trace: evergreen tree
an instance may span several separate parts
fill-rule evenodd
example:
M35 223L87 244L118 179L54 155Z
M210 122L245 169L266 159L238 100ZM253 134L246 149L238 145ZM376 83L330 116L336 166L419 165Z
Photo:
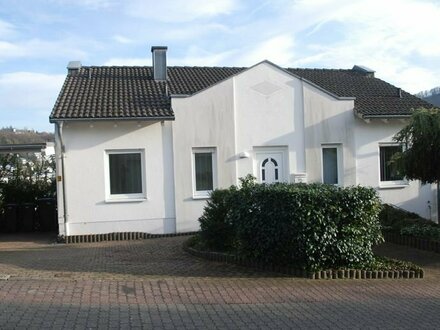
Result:
M406 147L402 153L398 154L395 160L400 168L408 179L419 180L423 183L437 183L437 205L439 205L440 195L439 197L440 169L440 109L424 109L422 108L415 111L411 117L410 121L406 127L405 127L394 136L394 140L401 143ZM440 221L440 210L438 211Z

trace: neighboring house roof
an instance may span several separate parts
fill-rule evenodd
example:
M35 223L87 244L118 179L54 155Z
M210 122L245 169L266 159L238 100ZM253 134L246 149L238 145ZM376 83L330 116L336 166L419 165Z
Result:
M168 82L154 80L152 67L83 67L75 73L68 74L50 117L51 122L59 120L128 119L175 119L169 95L191 95L243 71L248 68L230 67L168 67ZM431 104L375 77L368 77L364 74L353 70L309 69L295 69L289 68L285 70L310 82L339 97L354 97L355 110L357 114L364 118L373 117L407 116L411 114L412 109L420 107L432 107Z
M21 152L40 152L47 147L49 142L47 143L38 143L18 144L4 144L0 145L0 154L8 153Z

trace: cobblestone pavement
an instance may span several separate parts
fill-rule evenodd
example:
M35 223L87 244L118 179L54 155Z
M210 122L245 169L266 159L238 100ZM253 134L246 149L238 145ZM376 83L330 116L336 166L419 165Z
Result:
M26 241L0 238L0 329L63 329L106 328L224 329L353 328L429 329L440 328L440 255L388 244L377 248L380 254L420 261L427 271L426 280L309 280L284 277L278 274L260 272L221 263L205 261L185 254L180 247L187 237L164 238L140 241L95 243L68 245L51 244L45 237L32 237Z

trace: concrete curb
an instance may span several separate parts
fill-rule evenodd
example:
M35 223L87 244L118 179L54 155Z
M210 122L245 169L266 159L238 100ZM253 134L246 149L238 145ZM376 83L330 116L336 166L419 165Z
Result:
M212 261L222 262L259 269L259 270L275 272L293 276L311 279L324 279L328 280L333 279L420 279L424 277L424 273L423 269L415 271L404 270L394 271L376 271L352 269L340 270L325 270L314 272L309 272L302 269L296 269L292 267L268 265L243 259L231 254L216 252L201 251L190 247L185 242L183 249L188 253L194 256L206 259Z
M196 232L173 233L167 234L153 234L141 232L116 232L114 233L99 234L81 235L58 236L58 242L61 243L71 244L80 243L90 243L106 241L119 241L138 240L160 238L166 237L187 236L196 234Z

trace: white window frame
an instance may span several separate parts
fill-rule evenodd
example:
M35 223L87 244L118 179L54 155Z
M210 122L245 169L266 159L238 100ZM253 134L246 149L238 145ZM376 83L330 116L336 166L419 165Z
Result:
M404 178L401 180L399 180L381 181L381 163L380 148L383 147L392 147L401 146L403 152L404 148L404 145L399 143L391 142L379 142L378 147L378 172L379 188L402 188L408 186L409 184L408 179Z
M337 166L338 182L333 185L339 186L343 186L344 171L343 156L343 144L341 143L325 143L321 144L320 156L321 160L321 183L324 183L324 157L323 155L324 149L336 149L337 153Z
M211 153L212 159L213 186L213 190L217 188L217 153L215 147L193 147L191 156L192 164L192 176L193 198L196 199L206 199L210 197L212 190L204 190L196 191L196 183L195 154L200 153Z
M105 172L105 190L106 202L133 202L144 201L147 199L146 188L146 176L145 153L145 149L118 149L116 150L105 150L105 159L104 163L105 167L104 174ZM141 175L142 191L141 193L121 194L111 194L110 185L109 155L113 154L140 154L141 164Z

